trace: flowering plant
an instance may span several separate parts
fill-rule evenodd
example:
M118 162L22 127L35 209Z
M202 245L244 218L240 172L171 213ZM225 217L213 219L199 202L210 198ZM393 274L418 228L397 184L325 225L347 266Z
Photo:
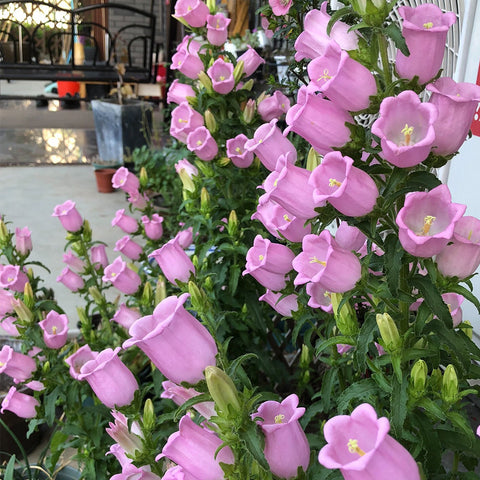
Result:
M170 67L183 75L169 89L167 102L177 105L171 113L170 134L191 153L175 165L183 186L180 230L172 239L163 238L162 222L145 193L149 173L144 168L137 177L123 167L115 174L114 185L127 193L130 211L119 210L112 224L128 234L115 247L128 260L94 257L91 230L70 201L54 209L80 262L81 275L65 277L64 284L84 296L86 306L80 311L81 343L54 344L38 330L54 318L55 335L61 331L61 320L38 301L33 273L24 271L23 256L11 258L0 274L0 282L16 311L12 321L27 344L34 340L48 356L49 365L24 355L20 371L2 350L2 367L21 382L47 375L55 363L68 385L85 386L77 412L86 410L88 395L96 412L112 410L107 434L117 442L108 450L119 461L106 472L116 480L131 478L196 479L367 479L379 478L414 479L475 478L480 456L480 443L468 413L468 397L477 395L479 348L472 340L472 326L462 319L461 302L470 301L480 310L469 281L480 263L478 219L465 215L466 206L456 203L434 172L449 161L465 139L480 96L480 87L441 77L442 54L453 17L431 4L400 8L402 28L387 17L396 3L382 0L352 1L336 12L324 1L318 10L300 2L271 2L262 10L270 29L294 42L296 87L257 95L250 77L264 61L252 48L238 58L223 49L226 22L211 1L178 0L174 15L191 31L178 46ZM58 393L54 403L62 407L70 426L83 424ZM124 303L107 301L104 289L115 288L127 299ZM39 392L29 412L45 417ZM11 252L12 235L3 229L4 252ZM397 48L395 65L388 57L388 41ZM100 313L100 327L93 328L89 313ZM58 348L72 369L68 379ZM81 440L78 429L58 430ZM361 114L371 116L367 127L359 121ZM45 381L44 397L52 395L52 387ZM425 43L433 55L422 55ZM83 475L92 479L93 465Z

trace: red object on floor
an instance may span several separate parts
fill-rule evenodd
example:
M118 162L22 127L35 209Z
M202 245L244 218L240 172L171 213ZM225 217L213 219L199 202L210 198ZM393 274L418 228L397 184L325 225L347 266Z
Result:
M474 118L471 125L471 130L473 135L480 136L480 102L477 106L476 112L474 116ZM479 63L479 68L478 70L476 84L480 86L480 65Z
M57 88L59 97L66 97L68 93L71 97L74 97L76 93L79 93L80 88L80 84L79 82L69 81L57 81Z

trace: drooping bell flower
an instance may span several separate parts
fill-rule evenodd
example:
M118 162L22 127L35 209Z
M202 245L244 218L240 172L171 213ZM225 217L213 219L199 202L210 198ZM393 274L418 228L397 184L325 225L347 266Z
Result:
M293 0L269 0L269 4L272 9L273 14L276 16L282 16L287 15L290 9Z
M66 287L73 292L75 292L83 288L85 284L83 279L81 276L74 272L69 268L65 267L59 276L57 276L56 281L62 283Z
M63 254L63 263L64 263L72 270L77 273L81 273L85 271L86 267L86 263L72 252L73 251L68 251L67 253Z
M125 303L124 303L119 306L112 319L114 321L128 330L133 324L137 320L142 317L141 316L140 312L131 308L127 307Z
M356 255L349 251L342 249L336 242L328 230L324 230L318 235L313 234L305 236L302 242L302 252L296 256L292 263L294 270L299 272L294 281L295 286L309 282L319 283L327 292L343 293L352 289L361 277L361 265Z
M275 291L283 289L286 284L286 276L292 269L292 261L295 255L287 246L280 244L272 243L270 240L262 238L261 235L257 235L254 240L254 244L248 251L246 257L246 267L242 275L250 274L262 285L266 288Z
M375 205L379 194L378 189L374 181L367 173L360 169L353 166L353 161L350 157L344 156L339 152L330 152L325 155L321 163L312 171L308 182L313 188L313 200L317 206L325 206L326 202L330 203L336 209L345 215L352 217L360 217L366 215L372 211Z
M293 312L297 311L299 307L298 302L298 296L294 294L288 295L282 298L282 293L276 293L272 291L267 289L266 293L260 297L259 296L259 301L263 301L267 303L277 312L281 315L287 317L291 317Z
M178 79L174 79L169 88L167 92L167 104L173 103L180 104L187 101L187 97L195 97L195 92L191 86L187 84L180 83Z
M188 134L186 143L189 150L196 154L199 159L206 161L211 161L218 154L218 145L208 129L204 126L200 126Z
M380 105L380 116L372 125L372 133L380 137L382 150L381 155L390 163L401 168L411 167L419 164L427 158L435 141L435 135L434 124L438 117L437 108L431 103L422 103L415 91L402 91L398 96L385 98Z
M278 119L289 110L290 106L290 101L280 90L276 90L272 95L267 96L261 100L258 104L257 109L261 117L265 122L269 122L273 119Z
M36 415L36 407L40 405L38 401L33 396L20 392L13 386L12 386L3 400L1 405L0 414L2 414L6 411L11 411L19 417L22 418L34 418Z
M143 210L147 207L149 199L145 193L142 193L137 190L138 191L135 191L129 192L128 198L128 202L134 207L139 210Z
M126 462L122 465L121 461L120 463L122 466L122 472L114 475L110 477L110 480L163 480L164 477L161 478L157 475L151 471L150 466L144 466L138 467L129 462ZM108 452L114 454L114 452Z
M226 150L227 156L237 168L248 168L252 163L254 159L254 153L246 149L245 146L246 142L250 139L243 134L240 134L235 137L227 140L226 143Z
M337 352L338 354L343 355L344 355L354 347L352 345L344 344L337 344L336 346Z
M130 216L125 213L125 209L118 209L114 218L111 223L112 226L117 226L126 233L129 234L136 232L138 229L138 223L136 219Z
M177 51L172 57L172 62L170 66L171 70L178 70L187 77L195 81L198 77L198 74L204 70L204 65L197 52L190 49L185 48Z
M327 12L328 1L324 1L321 6L321 10L315 9L309 11L305 17L304 24L304 29L297 39L294 46L295 50L295 60L299 61L305 58L312 59L323 54L327 45L333 40L344 50L349 51L358 49L358 33L355 31L350 31L351 26L341 21L335 21L328 36L327 31L331 17Z
M436 257L436 261L438 269L444 276L451 277L457 277L461 279L468 277L474 273L480 264L480 220L471 216L464 216L455 224L453 237L451 241Z
M21 335L17 328L16 324L17 318L10 316L5 316L7 317L3 317L0 321L0 329L2 329L9 335L13 337L17 337Z
M281 402L269 401L262 403L252 418L261 417L257 422L260 426L265 436L265 443L264 454L272 472L277 476L284 479L297 478L297 471L300 466L305 472L309 466L310 454L310 449L308 441L299 421L305 412L305 408L297 406L299 401L297 394L292 394Z
M316 204L313 198L314 187L309 184L309 180L311 172L301 167L297 167L284 156L281 156L278 160L276 170L269 174L262 187L266 192L259 201L264 202L271 199L283 207L292 215L300 218L307 219L317 216L317 212L315 210Z
M156 459L166 457L175 463L180 466L197 480L224 480L224 473L219 464L219 463L234 464L234 455L230 448L226 446L217 451L223 442L216 434L194 423L189 415L184 415L179 422L179 431L170 435L165 446L163 447L162 452Z
M279 157L283 155L293 164L297 158L297 153L293 144L285 137L277 126L277 119L273 119L268 123L262 125L255 131L253 139L248 140L245 144L245 149L254 153L260 160L263 165L270 171L274 171Z
M90 251L90 259L96 270L100 268L105 268L109 263L106 251L105 245L100 244L92 247Z
M197 480L196 477L195 477L183 469L181 466L177 465L178 466L171 467L167 470L162 478L162 480Z
M336 103L326 99L319 95L308 93L297 97L297 103L290 108L286 116L286 122L288 126L283 133L286 135L291 131L296 133L309 142L312 146L319 154L324 155L336 147L341 147L347 143L350 139L351 132L345 124L348 123L354 123L352 116L344 109L336 105Z
M361 232L358 228L354 226L350 226L346 221L342 221L337 229L335 233L335 239L339 246L347 250L352 251L357 251L361 249L365 243L367 239L366 235Z
M103 282L110 282L115 288L128 295L134 294L138 289L141 283L141 279L138 274L127 266L126 261L125 263L120 256L104 269L104 274L102 278Z
M111 413L114 418L114 422L109 422L109 426L105 429L108 435L117 443L118 443L127 454L134 455L136 451L142 452L143 446L142 439L144 438L139 424L135 421L131 422L130 427L127 417L122 413L112 409Z
M332 418L326 422L323 432L328 444L321 449L318 458L319 463L329 469L339 469L346 480L375 480L379 478L391 478L397 480L421 480L418 467L414 459L406 449L392 437L388 435L390 424L386 417L377 418L377 414L372 406L368 404L362 404L354 409L351 415L340 415Z
M191 274L195 275L195 268L190 258L184 250L174 238L165 244L159 249L152 252L149 256L154 258L165 276L169 282L175 285L177 280L181 282L187 282L190 278Z
M441 67L444 55L448 29L456 22L456 15L452 12L443 13L439 7L433 4L424 4L416 7L402 6L398 8L398 13L403 20L402 34L405 39L410 55L406 56L398 49L395 64L398 75L402 78L411 80L418 75L419 83L423 84L435 77Z
M170 134L182 143L186 143L187 141L188 134L193 131L198 127L204 125L204 119L202 115L191 107L187 102L183 102L171 112L171 117Z
M179 244L181 248L185 250L186 249L192 244L193 238L193 227L189 227L187 228L179 231L174 238L175 241Z
M167 297L156 306L153 314L139 319L132 326L129 331L131 338L124 342L123 349L136 345L144 352L165 377L177 384L184 382L195 384L203 378L203 372L206 366L215 365L217 350L215 341L206 328L192 315L184 308L184 304L189 296L187 292L178 297L174 296Z
M201 394L192 388L186 388L168 380L161 383L164 390L161 394L161 398L171 399L176 405L181 406L188 400ZM206 402L200 402L191 406L196 410L206 419L208 419L213 416L216 416L215 405L211 400Z
M67 315L58 313L58 312L52 310L46 315L45 319L39 322L39 325L43 332L43 338L47 347L53 349L60 349L66 344L68 333L68 320Z
M270 30L269 27L269 21L263 13L260 13L261 26L264 31L265 35L268 39L271 39L273 37L274 33L274 31Z
M367 108L370 103L370 96L376 95L377 91L376 81L370 70L358 62L352 59L347 52L341 49L336 42L332 41L326 47L324 54L311 61L308 66L308 74L312 85L340 107L346 110L356 112Z
M157 240L161 238L163 234L163 218L156 213L154 213L149 217L145 215L141 218L144 228L145 234L149 239L153 240Z
M118 251L124 255L128 258L135 261L139 259L143 251L143 247L133 240L127 235L119 239L115 244L114 251Z
M207 73L210 78L212 82L212 87L214 91L223 95L228 93L232 91L235 85L235 80L233 74L234 68L233 64L229 62L225 62L222 58L218 58L207 71Z
M453 237L455 225L463 215L466 209L465 205L452 203L450 191L447 186L442 184L428 192L412 192L407 194L404 205L397 214L396 222L399 227L399 240L405 250L416 257L427 258L439 254Z
M128 405L132 402L135 392L138 388L138 384L133 374L122 362L118 355L118 353L122 348L118 347L113 350L108 348L98 353L95 358L86 362L80 369L79 380L86 380L101 402L109 408L120 407Z
M69 366L69 373L75 380L79 380L80 371L83 365L89 361L94 359L98 354L98 352L92 351L89 345L85 343L85 345L81 347L74 353L65 359L65 361Z
M31 233L28 227L21 228L17 227L15 230L15 248L20 254L24 256L28 254L32 249L32 244Z
M206 21L209 14L209 9L207 5L200 0L178 0L175 4L175 12L174 17L179 18L186 22L186 23L192 27L201 27L205 26Z
M27 355L14 351L12 347L8 345L4 345L0 351L0 373L4 373L12 378L17 382L23 382L30 378L36 369L36 361Z
M126 167L119 167L112 178L112 186L115 188L120 189L128 193L138 191L140 184L138 177L127 169Z
M14 296L12 292L8 290L2 289L0 289L0 317L2 317L6 315L6 314L13 313L14 310L12 304L12 299L14 299Z
M331 300L331 295L320 283L314 282L309 282L306 286L306 293L310 296L309 300L307 304L313 308L319 308L328 313L333 313L333 306Z
M243 71L246 77L252 75L257 69L261 65L265 63L265 60L258 54L254 48L247 44L247 51L241 55L237 58L237 62L244 61L244 66Z
M219 12L214 15L208 15L207 20L207 39L212 45L219 46L223 45L226 41L228 37L228 27L231 21L230 19L223 14Z
M75 202L68 200L62 204L55 206L54 211L52 215L58 217L62 225L67 231L72 232L77 232L82 228L83 224L83 220L81 216L77 210L75 206Z
M265 199L263 196L261 202L260 200L256 210L251 217L252 220L259 220L272 235L279 239L283 237L292 242L301 242L304 236L311 233L311 225L306 223L306 219L294 216L283 207L271 199Z
M13 291L19 292L23 292L25 286L28 281L28 277L22 270L19 265L5 265L0 271L0 287L9 289Z
M460 147L467 137L470 126L480 100L480 86L470 83L457 83L449 77L442 77L425 87L432 93L428 102L436 106L438 111L438 117L434 124L436 137L432 151L439 155L449 155L455 153Z

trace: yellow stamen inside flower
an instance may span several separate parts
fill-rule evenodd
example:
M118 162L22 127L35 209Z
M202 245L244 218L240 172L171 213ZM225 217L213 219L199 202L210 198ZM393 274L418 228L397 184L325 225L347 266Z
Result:
M179 118L181 119L178 119L178 123L187 123L187 120L183 119Z
M468 240L472 240L471 239L473 232L474 231L470 230L467 237Z
M6 363L0 362L0 367L3 367L5 364Z
M217 29L220 28L220 23L218 19L217 18L216 27Z
M275 186L273 187L276 187L278 183L278 179L275 180L273 185Z
M281 424L285 417L285 415L281 414L277 415L276 415L274 420L275 422L275 424Z
M116 277L117 274L114 272L113 272L109 275L113 278Z
M343 184L335 179L331 178L330 178L329 181L329 187L339 187Z
M287 213L286 215L285 213L283 217L285 221L289 222L293 221L288 217Z
M237 153L241 153L241 151L240 147L236 147L235 150Z
M433 223L436 219L436 217L434 216L427 215L424 219L424 225L422 230L421 235L425 236L428 235L428 234Z
M191 11L192 9L191 5L190 7L189 5L187 8L187 11Z
M322 80L326 81L332 78L333 77L329 75L329 73L328 69L325 68L322 75L317 79L317 81L321 81Z
M452 311L452 309L451 304L447 304L447 308L448 308L450 314Z
M221 81L224 81L225 80L225 76L221 76L219 77Z
M7 280L7 282L13 282L14 278L12 277L8 277Z
M262 143L263 141L263 139L259 139L258 143Z
M281 105L281 109L285 109L285 103L282 103Z
M201 146L202 145L202 141L201 140L197 140L196 144L198 145L196 146Z
M359 456L363 456L365 455L365 451L362 450L358 445L358 440L354 439L349 439L348 444L347 442L348 449L350 453L355 453L359 455Z
M316 256L313 256L309 263L318 263L325 267L326 265L326 261L319 260Z
M259 259L261 262L264 258L264 256L263 255L259 255Z
M433 22L427 22L423 24L423 27L427 29L431 29L433 26Z
M58 327L54 326L52 328L52 333L54 336L57 332L57 328Z
M326 291L324 294L324 297L327 298L331 298L331 292Z
M408 126L408 124L405 124L405 126L401 131L402 134L403 132L405 139L405 144L407 147L410 143L412 134L413 134L414 128L413 126Z

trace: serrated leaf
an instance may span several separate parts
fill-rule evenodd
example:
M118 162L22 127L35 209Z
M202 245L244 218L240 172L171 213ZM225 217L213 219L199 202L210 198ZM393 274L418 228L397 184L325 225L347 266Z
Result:
M356 346L357 347L354 355L358 368L359 372L364 372L366 368L366 359L368 351L368 348L371 343L373 339L373 333L377 328L376 317L373 313L367 315L364 322L361 327L358 336Z
M264 447L263 435L259 435L257 427L255 423L249 422L246 428L240 431L239 434L240 437L243 441L248 451L264 470L269 471L269 467L264 455L263 451Z
M367 378L354 383L345 389L339 396L337 400L338 409L339 413L344 413L349 409L350 403L354 400L355 405L357 405L364 402L374 404L380 392L376 383L372 378Z
M331 337L327 340L319 341L316 346L316 354L317 356L327 348L339 344L343 344L354 345L354 342L350 336L334 336L336 337Z
M475 440L475 436L472 428L469 421L463 416L457 412L447 412L446 415L447 417L454 426L463 431L464 435L473 443Z
M427 397L423 397L416 402L417 406L423 408L427 414L432 417L437 421L444 421L446 418L445 414L441 408L431 399Z
M387 281L389 289L392 295L396 296L398 291L399 285L400 272L402 265L402 259L405 253L405 252L399 240L397 235L392 233L388 235L385 241L384 246L385 253L384 257L385 267L387 273Z
M407 179L407 185L411 184L417 187L417 191L419 188L424 188L430 190L440 185L442 183L437 176L432 173L425 171L416 171L411 173L410 173Z
M392 39L395 45L405 56L409 56L410 54L408 47L400 29L396 24L392 22L384 29L386 35Z
M458 285L453 285L449 287L449 291L455 293L457 293L464 296L467 300L474 304L477 309L477 310L480 314L480 302L478 298L470 291L466 288L461 285L456 284Z
M407 377L405 374L400 382L394 380L393 385L391 399L391 425L397 436L401 436L402 434L403 427L407 414L407 407L408 395L407 391L408 383Z

